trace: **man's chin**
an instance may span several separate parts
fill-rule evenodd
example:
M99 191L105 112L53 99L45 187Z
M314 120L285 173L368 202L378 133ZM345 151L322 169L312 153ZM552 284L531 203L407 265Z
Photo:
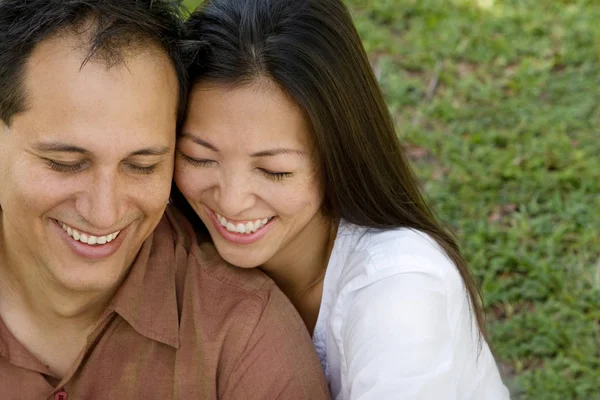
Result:
M109 258L100 262L88 263L77 262L72 261L58 264L57 268L53 268L49 271L53 279L63 290L82 293L89 292L99 292L110 291L114 289L119 285L129 269L129 265L121 259L118 260Z

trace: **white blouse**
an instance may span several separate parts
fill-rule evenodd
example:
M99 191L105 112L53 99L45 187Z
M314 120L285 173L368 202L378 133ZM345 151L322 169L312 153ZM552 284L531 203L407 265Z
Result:
M379 230L361 227L341 221L324 280L323 298L312 340L322 362L334 400L384 400L388 399L409 400L502 400L509 399L509 392L502 382L497 366L486 342L479 335L461 276L453 263L435 241L425 234L409 229Z

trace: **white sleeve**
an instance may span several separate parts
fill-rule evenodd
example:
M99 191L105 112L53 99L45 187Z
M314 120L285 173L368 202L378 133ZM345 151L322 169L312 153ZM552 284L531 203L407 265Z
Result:
M350 389L350 400L375 400L398 399L406 400L429 399L457 400L460 396L457 392L457 379L454 372L452 334L447 312L449 305L442 278L430 274L417 272L406 272L386 277L349 295L343 328L341 332L345 362L341 369L346 369L347 384Z

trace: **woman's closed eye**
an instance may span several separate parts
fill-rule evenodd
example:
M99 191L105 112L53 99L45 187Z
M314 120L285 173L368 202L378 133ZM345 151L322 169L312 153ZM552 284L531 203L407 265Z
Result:
M178 150L178 155L183 162L194 167L208 167L218 163L217 161L208 159L197 159L189 156ZM268 179L274 181L279 181L292 176L294 174L291 172L275 171L263 168L255 168L255 170Z
M273 171L262 168L256 168L257 171L263 175L268 179L275 181L279 181L292 176L294 174L290 172L281 172Z
M206 167L216 163L217 162L213 160L203 159L198 159L190 157L179 151L178 152L179 157L185 162L185 163L195 167Z

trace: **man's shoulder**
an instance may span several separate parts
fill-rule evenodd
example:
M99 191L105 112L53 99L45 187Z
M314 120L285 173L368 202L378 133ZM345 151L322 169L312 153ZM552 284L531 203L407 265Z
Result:
M183 353L182 359L202 360L202 373L216 381L219 398L298 398L325 399L329 396L319 361L314 351L310 337L302 320L289 300L266 275L256 268L244 269L230 265L221 258L210 240L199 240L193 228L186 218L170 206L154 235L154 242L160 244L156 250L170 247L173 257L179 324L179 351ZM198 354L192 358L187 354Z
M172 231L174 246L182 249L186 254L188 261L185 267L190 270L184 274L188 276L192 275L211 282L211 292L222 290L236 296L244 295L267 301L270 291L277 290L273 281L262 272L256 268L247 269L234 266L229 264L220 256L208 237L204 238L198 235L189 221L174 206L168 206L165 217Z
M203 350L210 359L210 355L226 355L226 359L231 361L239 359L256 337L265 334L263 330L274 330L277 321L289 326L305 328L290 302L270 278L256 268L244 269L230 265L220 256L210 240L199 240L190 223L176 210L169 207L165 216L168 227L163 226L159 235L165 238L170 230L173 239L175 259L175 276L179 313L182 324L180 330L180 340L185 341L191 337L211 339L204 343ZM220 365L228 375L233 365ZM298 336L298 332L290 332L291 337Z

